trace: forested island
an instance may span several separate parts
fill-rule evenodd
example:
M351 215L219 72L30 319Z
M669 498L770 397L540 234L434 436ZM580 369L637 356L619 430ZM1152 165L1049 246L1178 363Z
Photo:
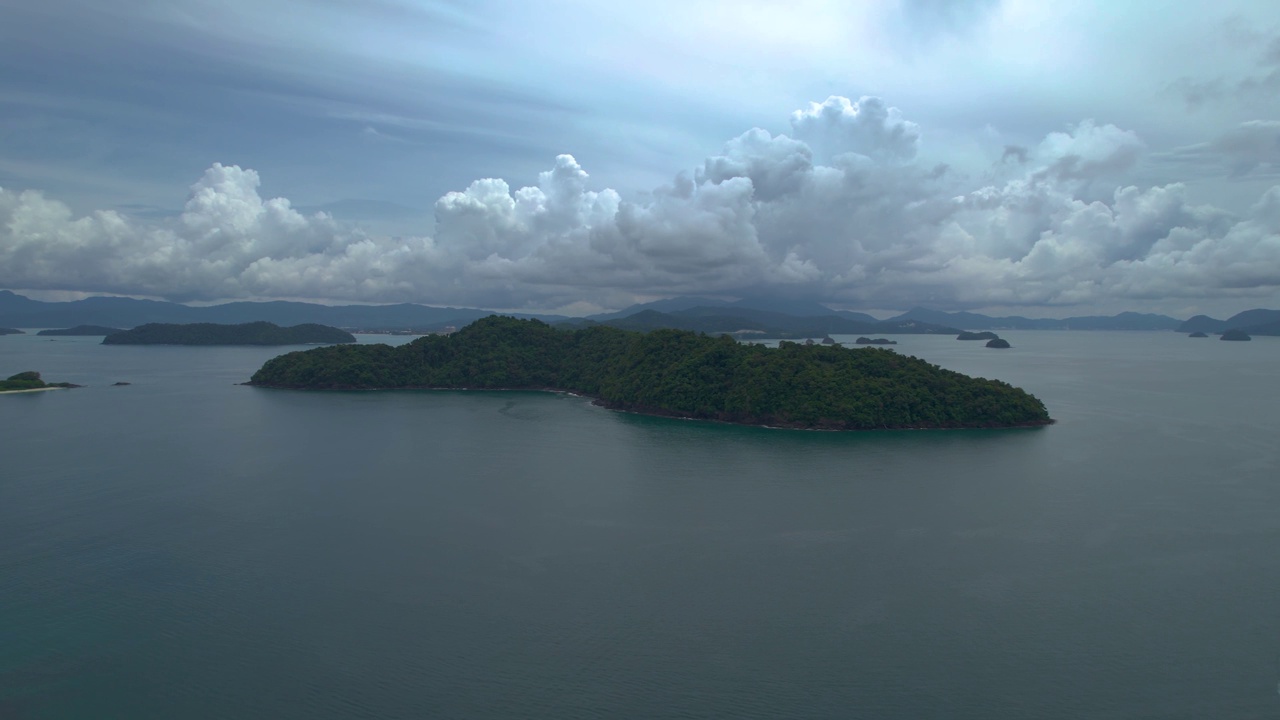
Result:
M1003 349L1007 349L1011 347L1008 341L997 337L988 341L985 346L986 348Z
M855 344L860 345L894 345L898 342L884 338L871 338L860 336L855 340Z
M95 325L76 325L78 326L62 329L50 329L42 330L36 333L39 336L104 336L124 332L122 329Z
M26 371L15 374L4 380L0 380L0 392L9 392L39 390L57 388L73 388L81 386L70 383L47 383L42 380L40 373L33 371Z
M179 345L279 345L356 343L355 337L346 331L318 324L303 324L290 327L281 327L269 322L253 322L234 325L208 323L176 324L151 323L104 337L103 344L122 344L145 345L156 344Z
M998 338L997 334L989 331L977 332L966 331L958 334L956 339L966 341L989 340L993 340Z
M1052 422L1040 399L1000 381L973 378L882 348L847 348L782 342L778 349L680 330L628 331L601 325L577 329L558 329L539 321L490 316L449 335L426 336L396 348L382 344L333 346L289 353L268 361L246 384L264 387L306 389L533 389L571 392L592 397L603 407L642 413L778 427L839 430L910 428L980 428L1038 426Z
M17 329L0 327L0 336L7 335L21 334L25 334L24 331Z
M1250 335L1244 331L1239 329L1229 329L1221 334L1220 340L1227 341L1251 341L1252 339Z

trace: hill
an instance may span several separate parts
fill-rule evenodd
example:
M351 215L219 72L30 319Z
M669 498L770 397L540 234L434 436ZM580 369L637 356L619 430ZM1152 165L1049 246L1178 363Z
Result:
M491 316L448 336L427 336L398 347L379 345L337 346L289 353L270 360L252 376L249 384L266 387L317 389L386 389L393 388L562 390L588 395L606 407L637 412L758 425L816 429L965 428L1045 425L1052 422L1040 401L1024 391L998 381L971 378L916 359L878 348L850 349L818 344L808 346L786 342L776 349L667 328L639 334L599 324L577 329L555 328L544 323Z
M46 383L41 377L40 373L33 371L24 371L11 376L4 380L0 380L0 392L18 392L32 390L40 390L54 388L70 388L81 387L74 384L62 382L58 383Z
M21 334L25 334L24 331L17 329L0 327L0 336L6 335Z
M1248 326L1241 329L1245 332L1251 335L1276 336L1280 336L1280 321L1267 323L1258 325Z
M129 330L106 336L102 344L123 345L147 345L156 344L179 345L278 345L354 343L356 339L351 334L339 329L315 324L304 324L291 327L280 327L267 321L233 325L226 325L207 323L181 324L148 324Z
M37 336L104 336L122 332L122 329L90 325L79 325L74 327L63 329L48 329L37 332Z
M1252 335L1280 335L1280 310L1250 309L1236 314L1225 320L1220 320L1204 315L1198 315L1189 319L1177 328L1179 332L1191 332L1222 333L1231 329L1238 329Z

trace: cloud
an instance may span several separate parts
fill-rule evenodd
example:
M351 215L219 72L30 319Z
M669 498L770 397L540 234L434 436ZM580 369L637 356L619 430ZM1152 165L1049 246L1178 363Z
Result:
M1189 110L1198 110L1215 104L1227 99L1232 99L1248 103L1272 103L1280 90L1280 36L1269 36L1236 22L1228 22L1220 30L1221 40L1230 47L1243 47L1255 50L1253 70L1236 76L1234 82L1223 76L1207 78L1180 77L1169 84L1169 89L1182 96Z
M846 98L833 96L822 103L811 103L808 108L795 111L790 118L794 136L809 145L820 159L830 159L847 151L878 159L908 160L916 156L920 135L919 126L903 119L899 110L888 106L878 97L864 97L855 103Z
M1247 121L1209 141L1179 148L1154 156L1158 162L1194 168L1199 173L1218 173L1234 178L1253 176L1273 177L1280 175L1280 121L1268 120Z
M1029 156L1029 152L1028 148L1016 145L1005 145L1001 159L1001 163L1006 163L1012 161L1018 164L1025 164L1028 160Z
M1084 120L1068 132L1051 132L1040 144L1036 154L1047 164L1042 173L1060 180L1090 180L1116 174L1132 167L1137 160L1143 148L1143 143L1134 132L1121 129L1113 125L1098 125L1092 120Z
M1008 181L981 186L913 160L922 130L878 98L831 98L793 113L790 136L755 128L727 142L721 152L644 196L625 198L613 189L593 189L590 175L572 155L564 154L530 186L514 188L501 178L483 178L436 200L433 232L411 237L371 236L323 212L304 214L282 198L264 199L256 171L215 163L196 183L177 218L137 218L106 210L77 218L68 207L39 193L0 190L0 287L96 291L190 299L306 297L353 301L408 301L502 307L556 307L578 302L617 307L635 297L693 293L786 293L862 307L1120 304L1136 301L1233 296L1277 297L1280 286L1280 187L1272 188L1242 215L1191 203L1182 184L1142 187L1105 182L1135 165L1145 145L1134 132L1088 120L1047 136L1033 148L1005 147ZM1275 124L1259 121L1207 142L1203 152L1274 163Z

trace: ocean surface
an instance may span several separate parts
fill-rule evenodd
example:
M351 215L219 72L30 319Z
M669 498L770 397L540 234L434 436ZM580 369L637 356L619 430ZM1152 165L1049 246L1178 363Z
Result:
M298 392L237 386L280 349L102 346L97 338L0 337L0 376L30 369L87 388L0 396L0 719L341 718L1008 718L1278 718L1280 709L1280 337L1235 344L1168 333L1007 332L1014 349L998 351L948 337L899 336L896 350L972 375L1002 379L1038 395L1058 422L1042 430L827 433L760 429L614 413L572 396L529 392Z

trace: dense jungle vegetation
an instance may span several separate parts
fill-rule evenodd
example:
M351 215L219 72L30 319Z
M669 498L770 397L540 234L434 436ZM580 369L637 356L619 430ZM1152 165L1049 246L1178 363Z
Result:
M103 339L103 344L159 344L182 345L280 345L326 343L355 343L355 337L346 331L318 324L304 324L288 327L281 327L269 322L260 321L233 325L208 323L175 324L153 323L108 335Z
M950 428L1042 425L1052 422L1039 399L1001 381L971 378L889 350L874 348L854 349L784 342L779 349L739 343L727 336L713 337L682 330L656 330L644 333L599 326L570 330L554 328L539 321L493 316L478 321L453 334L426 336L398 348L380 344L333 346L289 353L268 361L251 379L249 385L312 389L391 389L396 388L539 389L564 390L590 396L606 407L639 412L760 425L821 429Z

